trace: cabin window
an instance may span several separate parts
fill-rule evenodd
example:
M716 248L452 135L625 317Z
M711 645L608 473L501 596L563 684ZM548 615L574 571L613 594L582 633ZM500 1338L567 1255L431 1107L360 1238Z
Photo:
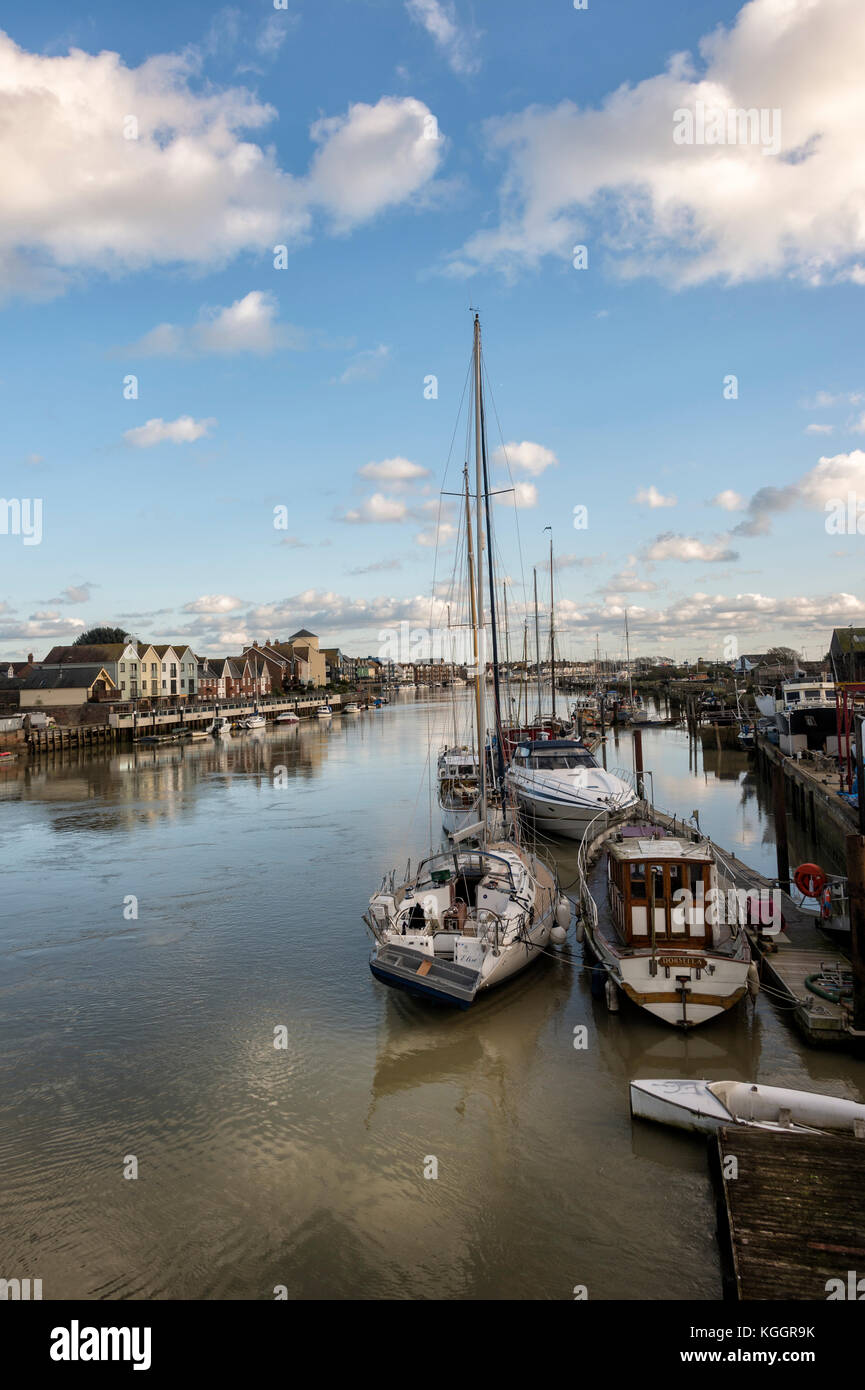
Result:
M631 899L645 899L646 895L646 867L644 863L636 863L632 862L629 867L630 869L630 895Z

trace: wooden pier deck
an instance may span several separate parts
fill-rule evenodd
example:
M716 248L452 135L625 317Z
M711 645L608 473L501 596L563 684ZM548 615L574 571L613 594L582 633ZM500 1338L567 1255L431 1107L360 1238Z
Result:
M803 910L786 891L780 890L785 930L772 938L761 937L756 929L748 931L754 957L760 968L761 983L773 991L767 997L787 1012L807 1041L813 1045L861 1047L862 1040L852 1027L852 1008L844 1003L834 1003L811 992L804 983L808 976L828 971L841 973L852 979L850 959L819 932L817 915ZM724 862L738 889L772 891L774 882L746 864L729 851L712 842L719 860ZM694 834L693 828L654 809L652 814L675 833Z
M785 926L782 932L771 938L762 937L756 930L748 930L754 956L760 967L761 982L782 996L769 995L782 1006L789 1008L793 1020L808 1041L815 1045L849 1045L854 1042L851 1007L842 1002L836 1003L815 994L804 983L809 976L828 972L852 981L851 962L839 948L820 933L817 915L798 906L787 892L779 890ZM773 883L725 850L721 852L739 888L771 891Z
M718 1199L718 1232L724 1264L724 1292L726 1298L742 1300L827 1300L834 1279L847 1288L849 1271L865 1272L865 1186L860 1179L865 1140L782 1133L740 1127L721 1128L710 1154Z

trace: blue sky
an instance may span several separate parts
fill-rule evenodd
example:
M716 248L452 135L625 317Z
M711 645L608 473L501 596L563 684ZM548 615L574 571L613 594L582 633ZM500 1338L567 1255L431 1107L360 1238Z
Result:
M183 639L210 653L307 626L352 652L376 651L389 623L429 621L436 512L471 344L470 304L481 307L488 374L521 507L496 507L497 535L516 613L553 525L564 650L620 650L627 606L634 651L713 655L783 642L822 655L833 625L863 621L861 535L827 531L827 503L865 495L865 390L860 331L865 288L864 15L858 0L691 0L687 5L513 0L343 0L213 7L186 1L137 7L93 3L79 18L60 3L6 6L0 63L6 179L0 197L2 496L42 500L42 541L0 533L0 654L40 654L95 622L117 622L147 641ZM780 111L781 147L674 145L673 112L697 105ZM453 568L452 534L445 528L436 562L439 580ZM573 528L576 505L588 507L587 529ZM588 247L588 268L574 268L576 244ZM274 268L274 246L287 246L286 269ZM424 398L424 379L436 375L438 399ZM138 398L123 399L128 375L137 376ZM287 508L287 529L273 527L276 506ZM444 485L458 485L458 456Z

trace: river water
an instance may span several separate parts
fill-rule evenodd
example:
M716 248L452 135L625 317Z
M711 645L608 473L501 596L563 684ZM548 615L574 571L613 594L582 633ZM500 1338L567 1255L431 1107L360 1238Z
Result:
M587 975L561 958L546 959L465 1013L432 1009L375 983L368 969L369 940L360 918L384 871L414 860L439 833L423 771L442 739L446 707L405 695L383 710L183 747L79 755L0 773L0 861L4 885L0 931L0 1276L41 1278L48 1298L271 1298L281 1285L291 1298L571 1299L580 1284L592 1299L716 1299L722 1292L705 1147L699 1140L629 1121L628 1080L653 1075L753 1079L865 1099L865 1063L807 1048L765 996L685 1037L625 1004L616 1016L591 997ZM679 729L649 729L642 737L659 807L682 814L699 809L702 828L756 867L774 873L773 827L767 799L742 753L696 750ZM630 735L608 746L608 766L631 765ZM574 847L556 851L564 884L573 878ZM588 1048L572 1045L579 1024L588 1028Z

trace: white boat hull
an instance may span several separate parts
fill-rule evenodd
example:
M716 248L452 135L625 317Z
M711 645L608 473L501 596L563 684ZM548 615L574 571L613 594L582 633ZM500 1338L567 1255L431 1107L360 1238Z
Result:
M632 1116L700 1133L712 1133L720 1127L733 1125L782 1131L791 1130L856 1134L859 1128L865 1133L865 1105L816 1093L746 1083L675 1079L642 1079L630 1083L630 1103Z
M603 939L595 937L596 946L612 979L630 1000L669 1025L689 1029L706 1022L738 1004L746 993L750 960L705 952L693 953L690 963L685 955L668 971L662 967L654 977L650 972L651 953L619 956L607 948ZM707 963L714 968L710 975L706 968Z

